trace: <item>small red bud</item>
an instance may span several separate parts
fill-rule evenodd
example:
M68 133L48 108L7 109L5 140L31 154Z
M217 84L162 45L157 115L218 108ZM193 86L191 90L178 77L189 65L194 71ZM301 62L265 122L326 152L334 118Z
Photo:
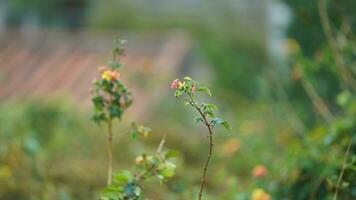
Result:
M179 88L179 83L180 83L179 79L175 79L171 84L171 89L174 89L175 90Z

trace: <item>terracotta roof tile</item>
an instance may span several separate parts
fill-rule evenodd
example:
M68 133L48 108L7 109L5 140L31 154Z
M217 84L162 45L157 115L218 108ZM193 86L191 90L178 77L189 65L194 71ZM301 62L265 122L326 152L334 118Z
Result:
M98 34L57 32L44 30L35 36L31 37L17 33L10 33L0 39L0 100L8 100L16 98L47 97L60 93L65 94L82 105L90 105L88 90L94 77L99 77L97 67L104 64L109 57L113 36L109 34ZM183 60L190 49L189 39L185 34L169 33L147 35L133 35L127 34L123 36L129 40L127 54L122 60L124 67L121 71L124 82L132 86L136 103L133 109L142 112L150 102L157 102L167 88L169 81L174 78ZM143 83L141 87L136 84Z

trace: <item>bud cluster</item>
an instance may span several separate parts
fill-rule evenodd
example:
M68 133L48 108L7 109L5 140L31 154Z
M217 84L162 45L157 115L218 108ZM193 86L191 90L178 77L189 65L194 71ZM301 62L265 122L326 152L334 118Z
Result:
M93 79L93 86L91 90L92 94L92 101L94 105L94 113L93 118L95 122L99 123L103 121L107 121L113 118L121 118L123 113L132 103L132 95L123 84L121 80L121 75L118 70L121 66L118 60L120 56L124 55L124 49L120 46L124 43L120 42L117 42L113 50L113 60L109 61L109 65L104 65L99 67L100 79Z

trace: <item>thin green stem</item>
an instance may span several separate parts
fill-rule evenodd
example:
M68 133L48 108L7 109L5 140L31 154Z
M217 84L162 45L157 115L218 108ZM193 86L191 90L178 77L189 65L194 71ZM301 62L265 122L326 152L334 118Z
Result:
M208 156L203 169L203 172L201 180L201 185L198 199L201 200L203 196L203 192L205 187L206 180L206 176L209 164L212 156L213 148L213 130L212 126L207 119L206 116L199 106L195 102L193 97L192 94L189 94L190 98L191 105L198 111L202 118L204 123L208 129L209 135L209 147Z
M113 165L113 161L112 144L113 135L112 130L112 117L110 113L108 123L108 172L107 185L110 186L112 182L112 177Z

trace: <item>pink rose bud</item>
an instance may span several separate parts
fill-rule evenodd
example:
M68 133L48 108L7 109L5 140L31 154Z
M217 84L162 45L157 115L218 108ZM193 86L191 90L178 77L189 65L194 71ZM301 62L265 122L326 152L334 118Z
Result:
M179 79L175 79L171 84L171 89L174 89L175 90L179 88L179 83L180 83Z

